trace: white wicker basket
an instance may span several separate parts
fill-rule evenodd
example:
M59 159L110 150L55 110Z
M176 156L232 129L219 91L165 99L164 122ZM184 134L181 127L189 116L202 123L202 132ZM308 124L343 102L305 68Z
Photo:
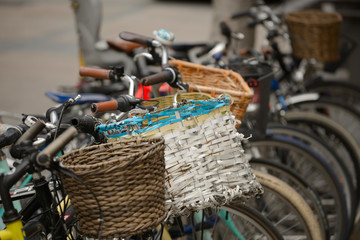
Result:
M213 110L209 113L184 119L179 122L163 126L159 128L141 134L140 137L148 137L163 136L165 140L166 186L167 197L166 204L168 211L168 215L187 215L191 212L200 210L209 207L217 207L226 204L235 199L242 197L255 197L263 192L262 186L258 183L250 165L244 153L241 143L243 139L243 135L237 132L235 126L238 122L232 114L229 105ZM139 135L129 134L125 138L139 137Z

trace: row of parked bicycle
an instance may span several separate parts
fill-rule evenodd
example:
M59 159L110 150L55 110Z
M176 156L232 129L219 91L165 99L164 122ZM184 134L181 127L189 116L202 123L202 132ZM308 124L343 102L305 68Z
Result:
M51 108L42 116L26 114L18 125L0 124L0 146L5 154L1 156L4 168L10 163L11 171L1 174L0 192L3 209L1 213L6 229L0 232L0 239L39 239L185 239L349 239L355 223L359 199L360 161L360 133L359 86L345 81L328 81L320 76L327 68L318 69L319 64L313 59L300 59L291 53L282 53L278 39L294 41L294 36L268 6L260 3L245 12L233 15L233 19L243 17L251 18L250 28L260 24L266 28L269 45L261 54L249 49L240 53L230 50L231 42L239 40L224 21L220 26L226 42L216 43L177 44L171 31L159 30L151 37L129 32L121 32L119 41L107 41L110 46L133 60L137 72L129 72L122 66L96 67L88 66L80 67L81 84L76 93L45 93L59 105Z

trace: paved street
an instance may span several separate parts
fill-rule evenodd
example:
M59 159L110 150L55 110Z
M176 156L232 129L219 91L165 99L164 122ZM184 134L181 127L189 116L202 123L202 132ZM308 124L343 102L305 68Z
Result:
M69 0L54 0L50 1L42 0L0 0L0 110L16 113L35 113L42 114L50 107L55 104L44 95L44 91L57 91L59 85L76 85L78 74L78 53L74 14ZM100 36L104 39L116 38L121 31L130 31L151 36L153 30L163 28L172 31L175 35L177 41L208 41L210 36L211 22L211 6L209 2L195 2L189 1L184 3L173 1L139 0L103 0L103 22Z

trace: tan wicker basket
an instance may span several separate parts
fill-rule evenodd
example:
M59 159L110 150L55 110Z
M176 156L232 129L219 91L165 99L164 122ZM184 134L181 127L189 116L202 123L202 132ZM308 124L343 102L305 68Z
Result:
M241 76L241 75L233 71L229 70L214 68L179 60L171 60L168 62L179 70L183 82L187 83L191 83L189 91L200 91L209 94L213 97L216 97L222 94L227 94L231 96L233 101L231 108L232 113L238 120L242 120L248 105L252 101L253 93Z
M287 14L285 19L287 24L291 40L291 44L293 49L293 53L295 57L308 59L313 58L319 61L328 62L333 62L339 60L339 49L340 27L342 20L341 14L333 13L329 13L318 10L306 10L304 11L300 11Z
M144 101L142 104L145 106L153 106L156 102L158 103L157 108L159 109L163 109L173 105L174 99L174 95L167 95L169 96L165 96L151 99L153 101ZM186 100L207 100L213 98L208 94L204 93L192 92L188 92L184 93L178 93L176 99L177 102L181 102L183 99Z
M103 222L101 234L101 239L119 238L138 234L154 228L166 218L165 199L165 183L164 138L150 138L148 139L137 139L126 141L119 141L78 149L66 154L60 158L65 167L73 172L88 184L98 198L103 215ZM70 177L62 175L64 187L71 200L75 211L79 219L80 229L87 237L98 238L99 214L98 206L90 191L82 184Z

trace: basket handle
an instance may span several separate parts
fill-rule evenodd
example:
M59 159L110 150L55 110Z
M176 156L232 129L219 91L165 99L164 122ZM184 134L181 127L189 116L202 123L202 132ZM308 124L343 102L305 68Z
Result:
M195 91L199 92L199 90L203 92L211 92L215 95L228 94L232 96L240 97L243 93L233 90L225 89L219 89L212 87L201 86L197 85L197 89L190 85L189 90L189 92L195 92Z

